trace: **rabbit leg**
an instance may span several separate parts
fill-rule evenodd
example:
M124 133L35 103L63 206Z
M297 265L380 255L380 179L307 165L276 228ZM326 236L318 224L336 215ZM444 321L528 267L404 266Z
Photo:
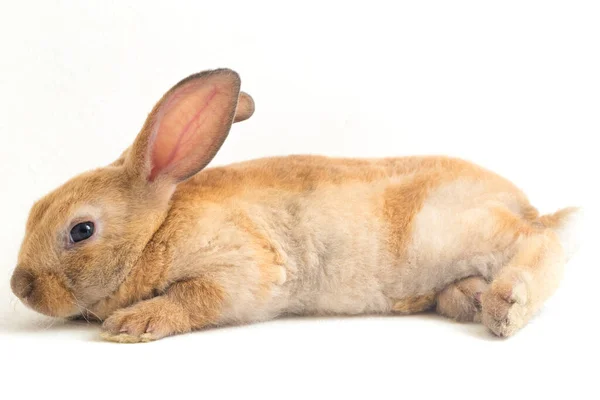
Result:
M556 289L562 276L565 260L561 245L556 234L549 230L544 230L530 233L522 237L516 253L506 266L498 271L488 290L482 296L482 321L495 335L503 337L510 336L527 323L534 313L538 311L543 303Z
M479 322L481 317L481 295L488 289L488 284L484 278L479 276L473 276L456 282L448 286L437 295L436 308L437 313L462 322Z
M203 279L193 279L185 281L177 282L172 285L161 295L135 304L129 307L115 311L104 323L102 337L110 341L128 343L153 341L168 336L187 332L217 323L223 301L223 293L219 286L213 284Z

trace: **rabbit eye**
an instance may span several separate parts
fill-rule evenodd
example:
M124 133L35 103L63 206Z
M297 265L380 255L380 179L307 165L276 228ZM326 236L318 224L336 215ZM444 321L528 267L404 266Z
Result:
M71 239L73 242L77 242L88 239L93 235L94 231L94 223L89 221L81 223L76 225L71 229L70 234Z

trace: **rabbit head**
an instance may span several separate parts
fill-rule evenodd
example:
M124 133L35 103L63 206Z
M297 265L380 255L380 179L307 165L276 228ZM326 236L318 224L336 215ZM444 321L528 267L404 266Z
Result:
M43 314L60 317L73 316L112 294L124 280L167 214L171 197L177 185L191 177L211 161L227 136L232 123L247 119L253 114L254 106L251 97L240 91L240 80L238 74L228 69L218 69L192 75L179 82L162 97L150 113L134 143L114 162L107 166L87 172L73 178L35 203L30 212L16 267L11 280L12 291L26 305Z

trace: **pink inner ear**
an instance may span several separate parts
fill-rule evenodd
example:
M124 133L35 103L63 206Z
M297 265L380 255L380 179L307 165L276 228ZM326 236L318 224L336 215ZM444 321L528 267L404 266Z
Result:
M168 175L177 181L185 179L205 166L212 158L227 134L231 125L232 111L235 106L235 96L233 102L225 90L215 83L201 82L191 82L178 89L166 99L163 105L159 108L151 138L151 159L152 167L149 178L152 182L158 175Z

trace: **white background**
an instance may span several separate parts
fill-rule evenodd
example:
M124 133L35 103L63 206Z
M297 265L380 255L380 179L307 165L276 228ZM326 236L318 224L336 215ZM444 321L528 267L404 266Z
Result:
M252 1L130 2L2 1L0 11L0 318L0 398L40 396L123 398L223 398L409 398L544 398L548 395L575 398L599 398L598 377L597 281L600 277L592 227L598 222L598 146L594 144L600 128L600 17L598 1L503 1L325 2ZM172 85L190 73L227 66L241 73L243 89L256 99L255 117L236 125L213 165L271 155L302 153L351 156L397 156L413 154L446 154L466 158L503 174L524 189L541 212L549 212L572 204L586 207L588 225L583 248L569 264L561 288L523 332L508 340L493 339L481 325L462 325L434 316L282 320L249 326L211 330L141 345L120 345L100 342L97 327L41 319L26 309L10 294L8 283L16 258L29 208L34 201L75 174L110 162L132 141L154 102Z

